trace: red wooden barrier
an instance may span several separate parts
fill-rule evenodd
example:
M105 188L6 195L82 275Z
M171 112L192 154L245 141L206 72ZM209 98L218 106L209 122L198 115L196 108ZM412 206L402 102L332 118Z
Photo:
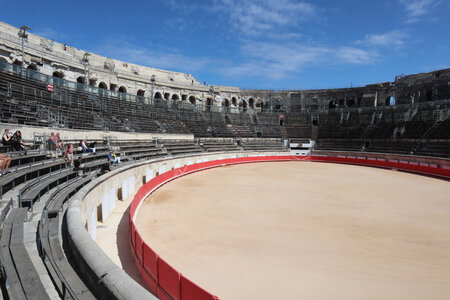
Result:
M167 294L171 298L177 300L181 299L180 294L180 288L181 274L178 272L166 262L162 259L160 257L157 261L158 273L158 292L157 296L160 297L161 289L165 295Z
M143 240L140 235L138 231L136 229L135 234L135 253L140 262L141 265L143 265L144 259L142 251L143 247Z
M212 295L191 281L183 276L181 278L181 298L184 299L208 300L213 300L218 298Z
M195 164L168 171L154 178L141 187L135 196L130 208L129 218L130 220L130 243L136 264L144 280L154 294L161 299L204 300L213 300L218 298L195 284L183 276L155 253L143 240L137 230L133 220L140 204L149 194L164 184L178 177L210 168L219 167L224 165L248 163L276 161L307 161L351 164L394 169L446 179L450 179L450 169L440 168L434 165L425 166L414 162L404 161L387 161L383 159L367 159L364 157L333 157L321 156L305 157L283 156L267 156L265 157L247 157L212 161Z

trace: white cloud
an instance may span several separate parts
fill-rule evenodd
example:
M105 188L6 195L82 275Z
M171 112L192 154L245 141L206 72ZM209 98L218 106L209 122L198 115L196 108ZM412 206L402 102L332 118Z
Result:
M365 35L364 39L356 42L356 44L364 45L369 46L375 46L392 47L399 48L405 44L405 40L409 37L404 31L398 30L394 30L385 33L377 34L371 34Z
M359 64L371 64L377 61L380 55L375 51L365 50L360 48L348 47L339 47L333 54L336 58L338 62L342 63Z
M228 16L228 23L234 30L246 36L260 36L270 34L276 32L283 32L283 34L290 34L289 28L310 19L315 15L317 10L315 6L306 2L301 2L290 0L280 0L276 1L268 0L214 0L213 11L224 13Z
M165 70L177 71L189 73L207 68L211 63L211 59L204 57L197 58L193 57L189 57L175 50L156 48L147 48L133 43L124 39L119 40L109 41L103 42L99 48L93 50L93 51L102 55L129 62L155 68L159 68Z
M245 62L239 65L235 64L221 67L221 71L228 76L247 77L263 77L272 80L280 80L288 77L292 74L299 74L307 68L318 66L324 66L350 64L371 64L379 60L379 56L378 52L365 50L360 48L350 47L339 47L307 46L296 43L292 43L288 45L278 45L274 43L264 42L248 42L241 48L241 52L248 56Z
M420 17L422 17L429 13L435 7L441 3L441 1L439 0L399 0L400 4L402 4L407 14L405 22L408 23L414 23L418 21Z
M54 29L50 28L39 28L35 31L30 31L34 34L48 39L59 40L61 40L65 38L65 35L61 33Z

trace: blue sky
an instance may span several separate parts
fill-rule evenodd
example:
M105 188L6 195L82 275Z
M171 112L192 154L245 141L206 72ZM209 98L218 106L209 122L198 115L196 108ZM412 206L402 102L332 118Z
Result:
M330 1L325 0L307 1L285 0L171 0L123 1L33 1L9 1L7 9L0 10L0 20L18 27L24 24L32 27L32 32L78 48L114 58L148 66L193 74L201 82L205 81L209 84L238 86L242 88L290 89L328 88L354 86L394 80L395 75L424 72L450 67L450 0L417 0L363 1L352 0Z

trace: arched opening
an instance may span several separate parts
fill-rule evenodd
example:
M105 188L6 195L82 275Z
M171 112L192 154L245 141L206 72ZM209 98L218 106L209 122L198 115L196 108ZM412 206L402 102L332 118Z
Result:
M247 102L244 100L242 98L239 102L239 107L241 108L245 108L243 109L247 108Z
M195 104L196 103L196 99L195 96L191 96L189 97L189 101L191 104Z
M99 89L98 88L99 95L104 96L102 95L106 94L105 92L107 89L107 87L106 83L102 82L101 81L98 87Z
M349 99L347 101L347 107L354 107L355 105L355 99L353 98Z
M230 105L230 101L228 99L224 98L222 101L222 106L225 107L229 107Z
M173 94L171 98L173 100L178 101L180 99L178 94Z
M208 97L206 99L206 104L207 106L211 106L212 104L212 98Z
M426 91L425 97L426 101L432 101L433 95L433 94L432 90L427 90L429 91Z
M170 98L170 93L165 93L164 95L164 99L169 100Z
M251 98L248 100L249 102L248 101L249 107L254 108L254 100L255 99Z
M119 94L119 99L124 99L125 101L126 97L126 93L127 91L125 87L123 86L121 86L121 88L120 86L118 90Z
M339 102L339 107L344 107L345 105L345 100L344 99L340 99Z
M4 62L5 63L9 62L5 59L7 58L2 57L0 57L0 61Z
M182 101L188 100L187 99L188 95L184 94L182 94Z
M155 99L162 99L162 94L160 92L156 92L154 96Z
M392 106L396 104L395 97L391 96L388 96L385 100L385 106Z
M237 99L234 97L233 96L231 101L232 105L236 107L237 105Z
M61 79L64 78L64 73L60 71L54 71L53 73L53 77L56 77Z
M27 69L32 70L33 70L37 71L38 69L36 64L33 63L31 64L27 67Z
M76 79L77 83L82 84L84 84L84 77L82 76L80 76Z
M331 100L328 105L328 108L331 109L335 109L336 107L336 102L333 100Z
M256 108L262 108L263 107L263 103L262 100L258 100L256 103Z
M21 66L22 64L22 62L16 59L13 63L14 65Z
M144 97L145 95L145 91L140 89L140 90L137 91L137 96L140 97Z
M115 91L117 88L117 84L110 84L110 89L111 91Z
M89 81L89 85L92 86L96 86L96 83L97 79L90 79Z

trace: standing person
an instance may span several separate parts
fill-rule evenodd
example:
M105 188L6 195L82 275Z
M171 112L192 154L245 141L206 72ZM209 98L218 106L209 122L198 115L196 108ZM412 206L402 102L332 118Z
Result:
M71 143L67 144L65 150L63 158L67 161L69 166L71 166L73 158L73 144L69 144Z
M82 163L83 161L82 157L80 157L82 156L78 157L78 159L74 161L74 169L72 170L77 171L81 171L82 169L83 173L83 176L86 176L87 168L84 167Z
M12 161L12 158L4 154L1 154L0 152L0 176L6 174L10 173L10 171L8 169Z
M12 144L12 145L16 151L20 151L20 150L24 151L24 155L27 155L27 149L25 146L25 145L22 140L21 131L19 130L17 130L14 134L11 139L13 141Z
M57 138L54 132L51 132L51 134L48 141L49 143L49 145L56 145L57 139Z

